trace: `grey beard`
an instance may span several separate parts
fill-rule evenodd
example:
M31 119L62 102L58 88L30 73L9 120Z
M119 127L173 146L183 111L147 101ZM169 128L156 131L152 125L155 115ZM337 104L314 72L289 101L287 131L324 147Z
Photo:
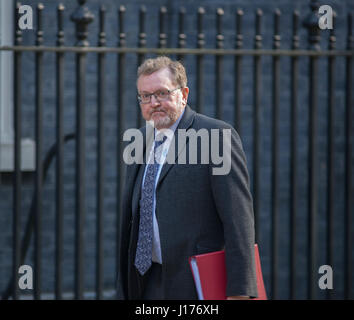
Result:
M183 110L183 106L181 98L180 97L177 103L178 106L176 112L170 113L168 115L168 113L162 118L160 118L157 120L156 121L152 120L154 124L154 127L158 129L167 128L168 128L174 123L175 123L178 118L181 114Z

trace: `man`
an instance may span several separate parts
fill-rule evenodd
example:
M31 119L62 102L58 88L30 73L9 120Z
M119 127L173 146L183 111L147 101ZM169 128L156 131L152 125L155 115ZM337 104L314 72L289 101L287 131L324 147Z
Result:
M144 139L143 155L145 160L144 164L134 163L127 166L125 188L123 193L120 226L120 256L118 278L118 297L125 299L197 299L197 294L188 261L189 256L225 249L227 276L226 295L231 299L257 296L254 256L254 225L252 199L249 189L249 180L245 157L239 136L231 126L224 122L194 112L187 104L189 90L185 70L182 64L165 57L146 60L138 69L137 91L142 113L145 120L153 124L154 129L149 133L146 126L141 129ZM227 174L214 174L212 161L192 163L180 161L182 156L189 156L192 140L181 141L178 133L183 130L203 130L208 133L219 132L221 147L224 129L231 132L230 137L231 148L229 153L230 167ZM150 139L154 139L153 143L144 143ZM165 159L176 160L172 164Z

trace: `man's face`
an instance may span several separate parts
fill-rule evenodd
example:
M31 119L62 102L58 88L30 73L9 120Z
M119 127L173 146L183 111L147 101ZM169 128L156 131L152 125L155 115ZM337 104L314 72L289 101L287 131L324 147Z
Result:
M154 95L151 96L151 101L148 103L140 103L140 105L143 117L146 121L153 121L154 125L157 129L168 128L178 119L186 105L188 96L189 89L186 87L173 91L165 101L158 101ZM172 76L170 71L168 68L164 68L149 75L141 75L138 79L137 84L138 94L150 94L162 90L169 90L171 91L179 87L172 80Z

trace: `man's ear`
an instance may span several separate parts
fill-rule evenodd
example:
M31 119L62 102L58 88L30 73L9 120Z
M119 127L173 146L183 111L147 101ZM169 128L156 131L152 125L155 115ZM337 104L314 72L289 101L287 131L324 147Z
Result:
M188 96L189 92L189 88L187 87L185 87L181 89L182 95L182 97L184 104L187 104Z

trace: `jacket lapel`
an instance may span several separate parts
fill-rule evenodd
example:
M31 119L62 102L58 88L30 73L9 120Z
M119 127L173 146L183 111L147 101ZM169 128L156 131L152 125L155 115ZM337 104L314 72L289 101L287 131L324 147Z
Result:
M157 188L161 182L173 166L178 163L178 156L184 149L188 143L188 141L183 141L182 145L178 148L178 129L188 129L192 124L196 113L188 105L185 107L185 111L181 120L178 126L175 131L173 140L169 149L167 157L169 159L175 159L169 163L165 163L162 168L159 178ZM134 183L138 177L138 175L141 164L135 163L131 165L129 177L127 180L127 186L130 190L134 191L131 201L132 201L132 212L135 213L137 209L140 196L141 188L136 188ZM151 146L151 143L153 143L154 135L154 130L146 126L141 129L143 136L143 146L142 161L144 168L145 167L147 160L146 152L147 146Z
M173 163L165 163L162 168L158 181L157 188L169 171L174 165L178 163L178 156L184 149L188 143L188 141L183 141L180 147L177 145L179 144L178 139L178 129L188 129L192 125L196 112L194 111L187 105L185 108L185 111L181 120L179 124L174 133L174 137L172 141L168 152L167 159L174 159Z
M133 192L131 202L132 200L132 211L134 215L138 207L141 191L141 186L143 174L138 173L144 172L147 160L146 159L146 152L147 146L151 145L153 141L154 135L154 128L146 126L140 129L143 135L143 151L141 154L142 159L139 159L139 163L132 164L133 168L132 169L132 178L127 182L132 184L128 186L131 187Z

